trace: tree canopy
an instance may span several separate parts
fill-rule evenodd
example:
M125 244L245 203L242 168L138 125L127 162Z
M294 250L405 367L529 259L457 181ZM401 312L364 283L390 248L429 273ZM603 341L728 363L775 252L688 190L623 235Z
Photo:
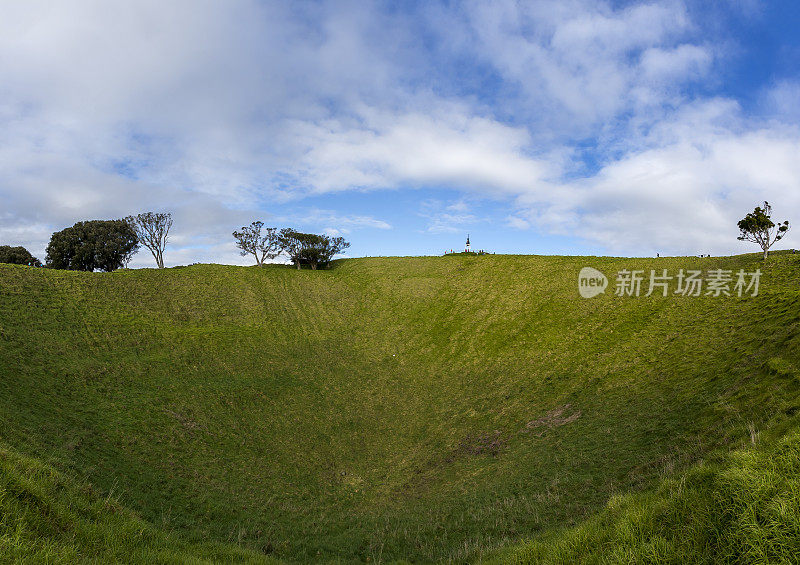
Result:
M41 262L35 257L25 248L21 246L12 247L3 244L0 248L0 263L24 265L38 267L42 266Z
M773 244L783 238L789 229L789 222L785 221L782 223L775 224L771 218L772 209L769 203L765 201L762 207L757 206L752 213L748 213L743 219L738 222L738 226L740 230L739 240L748 241L758 244L761 248L763 252L763 258L766 259L770 248Z
M70 227L53 234L47 249L47 265L52 268L72 270L89 271L99 270L109 272L124 266L138 249L138 240L136 232L132 225L126 220L96 220L79 222Z
M242 256L253 255L258 266L263 266L266 260L271 260L278 256L281 250L279 243L279 237L276 228L269 227L265 228L263 222L259 221L253 221L250 226L241 227L241 230L232 232Z
M298 269L303 265L309 265L314 271L319 267L326 268L333 258L351 245L341 237L337 237L299 232L289 228L283 228L279 234L279 242L281 247Z

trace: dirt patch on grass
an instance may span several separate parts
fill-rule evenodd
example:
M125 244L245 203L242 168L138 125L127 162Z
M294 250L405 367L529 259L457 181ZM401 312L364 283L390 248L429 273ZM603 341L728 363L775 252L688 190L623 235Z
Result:
M499 429L491 432L471 433L466 436L453 448L446 452L430 458L413 471L413 475L401 486L394 490L396 496L420 495L424 491L433 483L441 470L454 464L459 460L471 457L487 456L498 457L507 443L507 439Z
M547 430L568 424L578 419L583 413L579 410L574 410L570 404L565 405L552 409L543 416L539 418L529 421L525 426L521 433L534 433L538 436L542 436Z
M471 455L475 456L482 455L489 455L496 457L505 445L506 441L499 430L495 430L491 432L467 435L453 451L447 459L448 463L454 460L459 456L464 455Z
M537 437L541 437L549 430L572 423L582 416L582 412L568 403L552 409L542 416L533 420L528 421L522 428L515 431L506 431L496 430L489 432L477 432L468 434L454 447L447 452L431 458L414 470L411 478L394 492L398 495L419 494L435 481L441 468L452 465L459 460L471 457L489 456L495 458L500 457L510 441L523 434L532 434Z

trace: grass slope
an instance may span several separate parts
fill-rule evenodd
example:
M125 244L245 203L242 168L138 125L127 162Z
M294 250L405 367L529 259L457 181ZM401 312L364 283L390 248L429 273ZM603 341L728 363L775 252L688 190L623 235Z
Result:
M530 563L551 564L574 563L642 563L665 564L704 563L795 563L800 555L800 431L794 430L785 437L718 457L698 465L676 478L665 479L654 492L613 496L604 511L574 529L553 532L541 539L520 544L498 553L492 561L504 563Z
M0 445L0 562L78 563L134 561L144 563L210 563L221 562L264 563L268 561L263 555L230 545L215 543L189 544L179 537L157 529L123 507L111 496L100 497L89 485L81 485L50 467L30 458L21 456L5 446Z
M799 255L779 254L763 266L756 257L641 259L516 256L457 256L438 258L376 258L341 261L330 272L212 266L86 274L0 265L0 439L18 451L117 497L147 522L193 543L203 538L230 543L285 560L470 560L501 555L512 558L556 553L536 545L539 533L583 522L626 493L653 486L712 454L742 446L765 425L792 427L800 401L798 378ZM762 268L761 294L756 297L616 297L608 293L588 301L577 297L577 272L589 264L612 276L618 269Z

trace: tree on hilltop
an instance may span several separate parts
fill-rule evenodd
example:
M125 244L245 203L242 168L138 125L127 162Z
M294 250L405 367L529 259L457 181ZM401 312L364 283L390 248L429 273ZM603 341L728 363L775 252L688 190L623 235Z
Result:
M283 228L279 234L279 241L282 249L300 270L302 264L309 265L314 271L319 267L326 268L335 256L351 245L341 237L337 237L299 232L289 228Z
M316 235L316 239L312 239L301 254L301 257L311 265L312 269L316 270L318 265L326 268L335 256L343 252L346 248L350 247L350 243L346 241L343 237L332 237L325 235Z
M21 246L12 247L7 245L2 245L0 248L0 263L14 264L38 267L42 266L41 262L28 251L28 250Z
M47 255L46 260L49 267L59 269L90 271L98 270L109 272L124 266L138 250L138 242L136 231L125 219L116 220L96 220L79 222L72 226L53 234L46 251Z
M139 243L150 250L156 262L158 268L164 268L164 263L163 254L168 241L168 235L173 223L172 215L168 213L147 212L138 214L134 216L129 216L125 219L132 227L135 230Z
M772 207L765 201L763 207L757 206L752 213L748 213L743 219L738 222L738 226L740 230L739 240L748 241L758 244L763 251L763 260L767 259L770 247L785 236L789 229L789 220L776 224L771 219Z
M296 265L297 269L301 269L300 258L300 251L302 247L301 240L302 233L296 231L290 228L282 228L278 234L278 242L281 249L289 258Z
M259 221L253 221L250 226L243 227L238 231L234 231L233 235L236 241L236 245L240 250L241 256L253 255L258 266L263 266L266 260L271 260L278 256L281 250L276 228L264 228L263 222Z

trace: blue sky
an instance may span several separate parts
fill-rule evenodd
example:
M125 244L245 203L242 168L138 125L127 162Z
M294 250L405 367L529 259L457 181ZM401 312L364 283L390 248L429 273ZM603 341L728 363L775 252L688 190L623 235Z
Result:
M119 217L145 210L172 211L176 225L166 259L168 266L196 262L249 263L236 252L230 232L257 219L273 226L344 235L352 244L349 256L438 254L462 246L468 232L475 247L502 253L649 255L752 252L737 239L736 221L766 198L780 220L800 220L800 9L797 2L759 2L755 0L618 2L569 0L529 2L370 2L146 1L134 2L0 2L0 244L24 245L41 258L51 233L82 219ZM147 253L139 253L134 266L150 266ZM798 247L792 230L781 247Z

